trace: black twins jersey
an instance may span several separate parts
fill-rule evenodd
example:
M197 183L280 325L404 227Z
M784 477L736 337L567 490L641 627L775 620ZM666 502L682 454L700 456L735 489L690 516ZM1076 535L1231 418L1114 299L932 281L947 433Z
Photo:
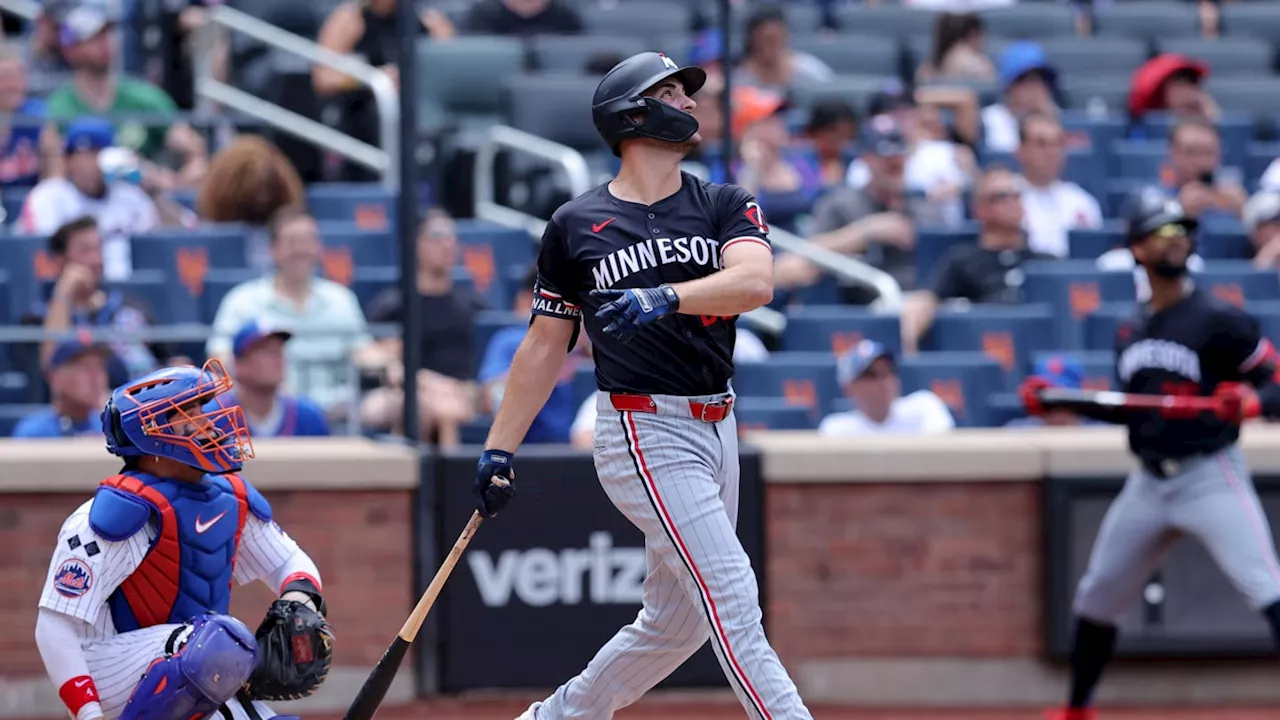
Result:
M684 172L680 191L650 206L618 200L604 184L562 205L547 224L538 260L538 277L532 314L582 321L593 347L597 384L602 391L678 395L705 395L725 392L732 377L736 319L672 314L644 327L624 345L603 334L603 325L594 315L603 302L590 294L590 290L643 288L695 280L720 270L723 250L736 243L753 242L769 246L767 226L754 197L738 186L705 182Z
M1196 289L1178 302L1155 315L1146 314L1144 305L1139 315L1121 323L1117 329L1116 378L1122 391L1143 394L1209 396L1221 382L1246 382L1245 376L1271 359L1273 351L1270 342L1262 338L1257 321L1242 310ZM1128 423L1130 449L1140 458L1155 462L1213 452L1238 441L1239 426L1221 421L1207 412L1194 419L1168 419L1154 411L1130 413Z

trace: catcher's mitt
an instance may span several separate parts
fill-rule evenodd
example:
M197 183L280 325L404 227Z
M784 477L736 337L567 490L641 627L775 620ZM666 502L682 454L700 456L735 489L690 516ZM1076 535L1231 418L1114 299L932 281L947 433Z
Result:
M273 701L295 700L311 695L327 677L331 666L333 633L324 617L306 605L297 601L280 599L273 602L257 631L258 658L254 671L244 688L253 699Z

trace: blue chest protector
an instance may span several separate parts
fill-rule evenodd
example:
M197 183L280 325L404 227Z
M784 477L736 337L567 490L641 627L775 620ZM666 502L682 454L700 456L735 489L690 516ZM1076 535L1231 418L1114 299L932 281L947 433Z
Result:
M104 480L96 492L88 517L92 530L106 540L117 541L128 539L154 520L159 531L138 568L110 595L108 602L117 633L163 624L180 623L209 612L224 614L228 612L235 560L241 534L250 513L266 523L271 520L271 508L259 492L237 475L207 475L197 484L155 477L133 470Z

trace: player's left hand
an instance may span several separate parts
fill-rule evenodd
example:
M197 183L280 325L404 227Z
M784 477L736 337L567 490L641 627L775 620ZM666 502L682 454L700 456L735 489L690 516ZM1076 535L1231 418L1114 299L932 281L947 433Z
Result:
M1215 407L1214 412L1222 421L1238 424L1249 418L1256 417L1260 414L1260 401L1254 388L1248 384L1228 382L1218 384L1214 392Z
M668 284L654 288L594 290L590 294L605 301L595 316L605 324L603 331L621 342L631 339L643 326L678 310L680 298Z

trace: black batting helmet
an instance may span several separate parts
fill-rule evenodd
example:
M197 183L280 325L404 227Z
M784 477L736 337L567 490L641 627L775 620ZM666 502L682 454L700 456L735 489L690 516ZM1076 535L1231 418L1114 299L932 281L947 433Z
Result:
M1180 225L1186 230L1187 234L1193 236L1198 224L1197 220L1187 215L1179 202L1175 199L1168 196L1162 189L1155 187L1147 187L1137 191L1130 197L1124 215L1127 226L1127 244L1132 245L1141 241L1160 228L1167 225Z
M664 80L675 77L683 84L685 93L691 96L703 87L707 72L696 66L680 67L675 61L663 54L655 52L644 52L628 58L613 67L601 80L594 94L592 104L593 121L599 133L616 155L620 156L620 143L626 139L645 137L665 142L678 143L688 140L698 129L698 122L692 115L653 98L645 97L643 93Z

